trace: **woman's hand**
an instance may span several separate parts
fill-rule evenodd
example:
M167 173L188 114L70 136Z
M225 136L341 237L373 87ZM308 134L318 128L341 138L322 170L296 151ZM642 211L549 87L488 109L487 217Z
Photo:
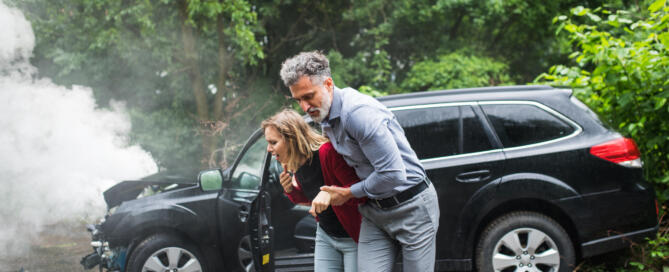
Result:
M322 193L323 192L327 192L330 194L331 198L331 204L334 206L338 206L342 205L350 199L354 197L351 192L350 188L346 188L334 186L323 186L320 188Z
M310 214L315 217L322 212L327 209L330 204L330 195L329 193L324 191L320 191L318 194L312 201L311 209L309 211Z
M291 193L293 189L293 175L288 173L286 165L283 165L283 171L280 175L280 182L283 188L286 193Z

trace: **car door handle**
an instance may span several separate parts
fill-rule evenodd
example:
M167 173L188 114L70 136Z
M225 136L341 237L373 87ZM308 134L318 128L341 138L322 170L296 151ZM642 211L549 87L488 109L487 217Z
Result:
M239 208L238 215L241 222L246 222L249 216L249 207L245 205L241 205Z
M468 183L477 182L483 181L489 178L490 178L490 171L488 170L476 170L478 171L474 171L461 173L456 176L456 180L460 182Z

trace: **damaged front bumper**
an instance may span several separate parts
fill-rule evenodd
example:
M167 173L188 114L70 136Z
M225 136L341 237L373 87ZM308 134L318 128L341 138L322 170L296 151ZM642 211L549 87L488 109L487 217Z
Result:
M127 251L127 247L118 247L110 248L109 243L104 239L104 235L100 230L100 224L92 225L93 224L87 226L87 230L92 234L92 240L91 244L94 252L84 256L80 262L85 269L91 269L98 265L100 270L101 271L120 272L124 271L126 261Z

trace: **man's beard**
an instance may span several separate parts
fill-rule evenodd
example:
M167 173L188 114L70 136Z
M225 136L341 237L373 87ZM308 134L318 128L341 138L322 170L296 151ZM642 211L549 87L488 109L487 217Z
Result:
M310 115L313 121L317 123L319 123L323 121L328 115L331 107L331 102L329 97L329 93L325 92L324 92L322 96L321 103L321 107L313 108L312 108L308 110L309 112L318 111L318 115L316 116L312 116Z

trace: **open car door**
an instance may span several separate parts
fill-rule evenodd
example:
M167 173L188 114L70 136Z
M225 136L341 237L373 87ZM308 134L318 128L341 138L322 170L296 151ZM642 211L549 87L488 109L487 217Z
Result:
M274 271L274 253L273 249L274 243L274 228L272 224L272 198L270 188L273 184L268 179L277 177L271 177L269 169L272 159L271 154L267 152L263 162L261 184L259 188L259 192L252 204L249 216L249 223L248 227L251 245L251 250L253 257L254 266L256 271Z
M270 213L260 212L268 205L264 202L268 197L263 188L263 179L267 179L267 166L268 154L266 150L267 144L261 132L257 131L253 134L236 159L233 167L223 173L224 178L223 187L218 197L217 207L220 239L227 270L251 272L256 271L268 271L272 268L267 269L269 262L262 263L262 256L272 257L268 254L271 250L271 236L269 232L262 232L263 228L267 229L270 225ZM261 250L258 246L260 242L259 238L265 238L266 245ZM266 214L267 218L261 219Z
M255 157L251 161L258 162L262 161L262 166L245 167L249 169L261 169L257 174L258 185L256 193L253 198L248 198L250 206L244 228L248 230L249 254L243 252L246 247L241 247L238 256L249 256L249 262L242 262L245 271L308 271L313 270L313 256L316 222L314 218L308 214L309 206L294 205L284 194L279 181L279 175L283 170L279 162L266 151L266 142L261 136L257 139L253 137L248 149L242 157L242 161L246 161L243 157ZM232 174L233 180L240 168L236 167ZM245 177L243 173L236 176Z
M274 236L274 229L272 225L271 208L271 197L267 190L261 189L260 192L252 205L251 212L249 216L249 232L254 265L256 271L274 271L274 256L273 252Z
M313 256L316 221L308 212L309 206L295 205L285 196L279 181L279 175L283 170L280 164L268 152L264 164L261 184L258 195L253 201L249 216L248 225L254 268L258 271L313 271Z

